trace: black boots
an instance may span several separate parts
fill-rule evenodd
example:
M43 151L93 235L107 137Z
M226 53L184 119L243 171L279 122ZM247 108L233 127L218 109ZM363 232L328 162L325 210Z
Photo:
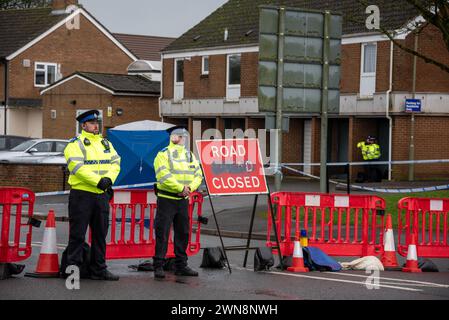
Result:
M195 277L198 276L198 272L195 271L190 268L190 267L187 266L182 269L180 269L175 271L175 275L180 276L191 276Z
M161 279L165 278L165 273L162 267L156 267L154 270L154 277L157 278Z
M104 270L102 273L98 274L96 274L92 273L90 277L93 280L97 280L114 281L118 281L120 277L113 274L109 271L108 270Z

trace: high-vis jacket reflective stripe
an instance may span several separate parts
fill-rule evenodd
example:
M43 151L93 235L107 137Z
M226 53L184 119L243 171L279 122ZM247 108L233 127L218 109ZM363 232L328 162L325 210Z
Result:
M185 186L190 186L191 191L195 191L200 185L202 181L202 176L201 169L198 162L193 154L185 149L185 147L181 145L177 145L170 142L169 146L159 152L154 161L154 169L156 174L157 184L157 189L176 194L182 192ZM160 193L158 196L178 200L183 198L181 197L176 197Z
M359 142L357 145L358 148L361 148L362 154L364 160L372 160L379 159L381 155L380 148L381 147L377 144L370 144L366 145L365 142Z
M120 157L110 142L108 151L101 142L104 138L100 135L96 135L88 133L83 130L80 136L70 142L65 149L64 152L70 174L68 182L73 189L86 191L99 194L104 192L96 187L99 181L103 177L109 177L114 183L120 171ZM84 142L87 137L90 143L87 146Z

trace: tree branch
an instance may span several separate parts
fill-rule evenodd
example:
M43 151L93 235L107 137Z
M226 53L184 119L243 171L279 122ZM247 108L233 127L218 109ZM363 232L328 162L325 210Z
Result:
M449 21L447 22L436 12L434 13L429 9L422 5L422 2L415 0L404 0L414 7L423 17L427 22L433 25L441 31L446 48L449 54ZM433 64L449 74L449 66L404 45L395 38L393 33L385 29L381 25L379 32L385 35L393 42L395 46L408 53L418 57L427 63ZM440 0L437 4L441 4L449 15L449 0ZM419 32L422 26L416 23L414 32ZM356 0L361 4L367 6L369 2L362 0ZM364 23L364 22L346 17L350 21L354 21L357 23ZM412 27L406 26L406 30L412 31ZM441 7L438 11L442 11Z

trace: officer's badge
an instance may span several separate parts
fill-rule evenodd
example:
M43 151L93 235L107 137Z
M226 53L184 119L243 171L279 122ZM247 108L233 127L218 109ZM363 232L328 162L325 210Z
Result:
M177 150L175 150L172 155L173 155L173 158L178 158L179 156L179 154Z

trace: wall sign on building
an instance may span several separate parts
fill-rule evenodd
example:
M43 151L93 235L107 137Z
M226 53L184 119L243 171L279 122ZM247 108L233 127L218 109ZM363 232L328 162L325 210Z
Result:
M420 99L406 99L405 106L405 111L408 112L421 112L422 103Z

